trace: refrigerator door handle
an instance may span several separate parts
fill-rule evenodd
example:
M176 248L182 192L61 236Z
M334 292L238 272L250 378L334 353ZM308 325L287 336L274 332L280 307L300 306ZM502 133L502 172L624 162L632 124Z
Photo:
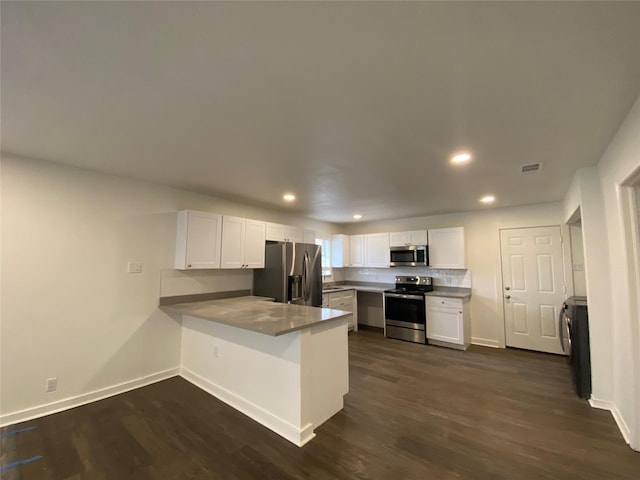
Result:
M311 290L310 279L309 275L310 263L309 257L306 251L303 258L303 296L305 301L305 305L309 303Z
M563 304L562 308L561 309L558 321L559 339L563 351L564 353L566 349L564 340L565 320L565 314L566 304Z

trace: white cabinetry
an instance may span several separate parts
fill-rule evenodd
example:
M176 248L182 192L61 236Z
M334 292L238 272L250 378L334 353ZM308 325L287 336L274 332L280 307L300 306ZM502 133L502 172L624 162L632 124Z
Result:
M316 231L314 230L308 229L304 229L303 234L304 239L304 243L311 244L315 244L316 240Z
M464 227L455 227L451 228L429 229L428 234L429 256L429 266L434 268L457 269L466 269L464 231Z
M390 258L389 247L389 233L377 233L375 234L368 234L364 236L365 240L365 247L364 249L365 255L364 267L385 268L389 267Z
M233 269L236 268L264 268L265 244L265 222L229 216L224 216L222 224L222 239L221 260L220 264L221 268Z
M331 266L339 268L351 266L350 257L350 240L349 236L341 234L336 235L332 235L331 252Z
M273 241L302 243L305 239L305 232L301 228L285 225L273 223L266 223L266 240ZM308 243L315 243L315 238L313 242Z
M466 350L470 344L471 337L468 299L464 299L446 297L426 296L426 335L429 342L431 344Z
M349 330L357 330L357 300L356 291L352 289L338 292L332 292L328 294L328 307L334 309L352 312L352 316L349 324L348 325ZM324 305L324 298L323 300L323 307Z
M351 267L364 267L365 263L365 257L364 253L365 249L364 235L351 235L349 238L349 259Z
M190 210L184 210L177 213L177 227L175 265L175 269L207 269L220 268L220 252L222 225L222 216L217 214Z
M389 233L390 239L390 247L398 246L419 245L427 245L427 230L415 230L417 231L393 232Z

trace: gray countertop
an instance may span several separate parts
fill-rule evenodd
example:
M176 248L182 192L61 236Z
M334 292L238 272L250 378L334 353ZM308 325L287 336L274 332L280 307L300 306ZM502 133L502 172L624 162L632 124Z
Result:
M336 285L327 290L323 289L323 294L326 293L341 292L339 291L354 290L372 292L383 293L386 289L393 288L393 286L389 287L377 287L373 286L353 285Z
M445 297L452 298L467 299L471 297L471 289L469 288L450 287L440 286L435 286L433 291L429 292L424 295L428 296Z
M247 296L241 297L167 305L160 307L164 310L204 319L271 336L277 336L311 327L325 322L342 318L352 314L349 312L332 309L289 304L277 303L265 297Z
M469 288L450 287L442 286L434 286L434 290L425 294L427 296L435 296L452 298L467 299L471 297L471 289ZM323 290L323 294L355 289L359 291L374 292L383 293L385 290L393 288L393 285L389 287L380 287L356 285L338 285L328 290Z

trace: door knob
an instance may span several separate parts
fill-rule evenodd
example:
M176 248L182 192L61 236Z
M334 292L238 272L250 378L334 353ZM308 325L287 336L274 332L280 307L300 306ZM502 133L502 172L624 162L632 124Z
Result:
M510 286L506 286L505 289L507 291L508 291L512 288Z
M506 295L505 298L506 299L510 299L511 298L510 295Z

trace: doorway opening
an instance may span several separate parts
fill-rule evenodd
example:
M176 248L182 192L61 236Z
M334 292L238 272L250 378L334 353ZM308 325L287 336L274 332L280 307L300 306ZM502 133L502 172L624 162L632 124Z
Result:
M619 190L624 232L626 252L628 261L628 277L629 311L632 354L633 355L632 376L634 380L634 394L636 409L634 413L635 418L631 425L630 446L634 449L640 451L640 168L624 182L620 186Z

